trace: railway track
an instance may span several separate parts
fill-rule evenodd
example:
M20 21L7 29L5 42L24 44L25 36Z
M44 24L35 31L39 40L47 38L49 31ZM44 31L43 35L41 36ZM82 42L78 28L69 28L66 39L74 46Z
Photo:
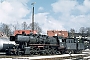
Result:
M82 58L87 56L87 54L71 54L71 56L68 54L65 54L61 55L55 55L43 56L35 56L37 55L31 56L24 55L22 56L16 56L12 55L14 56L1 55L0 54L0 59L5 58L5 59L10 58L13 60L14 59L21 59L34 60L58 60L69 59L78 58Z
M88 51L83 51L82 54L70 54L72 55L67 54L57 55L52 55L42 56L32 55L34 56L29 55L25 55L19 56L12 55L10 56L11 55L0 54L0 59L3 60L16 60L14 59L19 60L71 60L69 59L74 60L78 59L89 60L90 58L90 50L86 50Z

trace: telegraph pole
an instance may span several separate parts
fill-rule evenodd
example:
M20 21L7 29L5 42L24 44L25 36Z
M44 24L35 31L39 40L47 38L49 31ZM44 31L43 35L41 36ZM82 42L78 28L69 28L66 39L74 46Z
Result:
M34 6L35 2L30 4L33 6L32 7L32 31L34 31Z

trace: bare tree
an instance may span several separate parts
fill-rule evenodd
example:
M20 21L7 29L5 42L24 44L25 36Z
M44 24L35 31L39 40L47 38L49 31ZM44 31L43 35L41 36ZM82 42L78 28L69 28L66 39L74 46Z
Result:
M71 33L75 33L75 29L71 28L70 31Z
M2 23L0 23L0 31L2 31Z
M2 32L8 36L8 38L11 34L11 30L9 26L9 25L3 23L1 26L2 26Z
M34 30L38 31L37 32L37 33L41 33L42 31L42 30L39 25L38 23L34 22ZM31 24L27 27L30 29L32 29L32 23L29 23Z
M27 24L28 23L24 22L22 24L22 29L25 30L27 29Z
M85 27L81 27L80 30L79 30L83 38L84 37L86 36L86 28Z
M74 37L75 29L71 28L70 31L70 32L72 35L72 37Z
M14 31L19 29L20 27L18 22L15 24L11 26L14 28Z
M90 35L90 27L86 27L86 34L89 35Z
M86 29L85 27L81 27L79 31L80 31L81 34L85 33Z

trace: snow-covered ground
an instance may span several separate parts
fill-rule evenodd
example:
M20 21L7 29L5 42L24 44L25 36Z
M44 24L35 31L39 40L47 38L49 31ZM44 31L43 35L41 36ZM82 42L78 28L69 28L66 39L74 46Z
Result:
M90 55L90 50L88 49L85 50L81 53L88 54ZM90 60L90 56L86 56L88 57L83 57L83 59L87 59Z
M40 56L28 57L22 57L10 58L0 58L0 60L30 60L39 59L52 58L65 57L69 57L71 55L67 54L62 54L64 55L58 55L46 56ZM84 54L70 54L73 56L86 55Z
M0 58L0 60L31 60L29 59L20 59L14 58L16 59L10 58Z

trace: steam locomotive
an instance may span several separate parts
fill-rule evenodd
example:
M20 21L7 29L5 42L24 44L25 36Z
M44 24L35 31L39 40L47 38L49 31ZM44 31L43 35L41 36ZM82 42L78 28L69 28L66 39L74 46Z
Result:
M36 34L31 33L29 34L18 34L14 36L10 36L10 42L14 41L16 43L14 44L3 43L2 49L1 50L6 52L7 55L54 55L67 53L71 52L72 53L80 53L84 48L84 43L83 42L79 42L79 40L75 38L65 38L58 36L56 36L50 37L46 35Z
M60 48L59 44L55 38L54 37L50 37L46 35L34 34L33 33L29 34L25 35L27 34L18 34L15 36L11 36L10 41L15 41L15 42L17 46L15 46L16 51L14 52L17 52L13 54L17 55L25 55L23 54L28 55L41 55L54 54L62 54L60 52Z

